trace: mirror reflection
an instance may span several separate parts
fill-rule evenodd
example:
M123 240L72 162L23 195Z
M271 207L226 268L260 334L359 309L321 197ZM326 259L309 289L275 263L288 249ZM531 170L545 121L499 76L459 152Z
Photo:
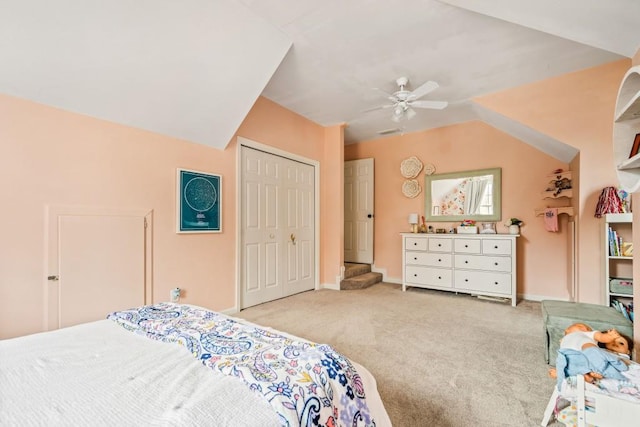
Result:
M425 216L427 221L459 221L466 219L493 221L501 220L501 168L488 169L441 174L429 175L425 177Z

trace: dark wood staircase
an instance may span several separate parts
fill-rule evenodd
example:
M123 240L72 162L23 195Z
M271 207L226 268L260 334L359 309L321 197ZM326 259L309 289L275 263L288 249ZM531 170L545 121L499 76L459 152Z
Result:
M343 279L340 284L340 290L350 290L363 289L382 281L382 274L380 273L371 272L371 266L367 264L345 263L345 274Z

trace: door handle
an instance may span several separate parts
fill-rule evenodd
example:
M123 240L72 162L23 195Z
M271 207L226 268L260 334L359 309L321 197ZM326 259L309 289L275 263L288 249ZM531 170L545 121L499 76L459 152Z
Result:
M59 280L59 276L56 275L52 275L47 277L47 280L52 281L57 281Z
M293 245L297 244L296 243L296 238L294 234L293 233L290 235L290 239Z
M369 218L373 218L373 214L368 214L367 217Z

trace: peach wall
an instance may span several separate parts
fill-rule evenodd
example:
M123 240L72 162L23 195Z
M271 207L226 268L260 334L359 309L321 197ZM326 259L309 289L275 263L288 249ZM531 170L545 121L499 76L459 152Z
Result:
M344 211L343 207L344 199L344 143L343 139L344 133L344 125L337 125L326 129L325 133L324 160L321 171L323 186L321 190L322 206L320 214L323 219L321 226L321 256L320 260L321 270L321 282L324 286L339 289L339 278L344 258Z
M578 268L579 298L582 302L604 303L602 244L601 233L602 220L593 218L597 201L603 187L619 185L613 164L612 129L615 102L619 85L630 64L629 59L615 62L523 86L478 98L476 102L580 150L580 188L576 201L579 213L578 242Z
M399 233L409 231L407 216L413 212L424 213L424 192L416 198L408 199L400 192L404 179L400 173L400 165L403 159L415 155L424 163L434 164L437 173L444 173L494 167L502 167L502 221L498 222L498 232L506 234L507 230L503 224L508 218L517 217L523 220L522 237L518 238L518 293L530 298L551 297L567 300L569 291L567 282L566 263L568 248L566 217L561 219L561 230L558 234L544 231L542 217L535 217L535 209L546 206L539 196L548 183L548 175L556 168L569 169L567 165L512 137L482 122L475 121L426 131L390 137L362 143L347 145L345 149L345 160L374 158L375 178L375 203L374 260L376 268L386 269L388 279L400 281L402 276L401 265L401 241ZM424 185L424 174L420 173L418 180ZM447 229L458 224L443 224ZM442 228L442 222L432 224Z
M43 270L45 205L85 206L154 209L153 264L154 300L167 300L170 289L178 285L186 291L181 301L221 310L233 308L235 303L235 238L236 148L235 139L224 151L76 114L14 98L0 95L0 176L5 184L0 192L3 207L0 211L0 221L3 225L0 262L0 339L43 330L43 291L47 272ZM328 138L321 127L261 97L256 103L238 131L238 135L316 160L322 161L323 146ZM194 235L175 234L175 176L177 167L220 173L223 177L223 233Z

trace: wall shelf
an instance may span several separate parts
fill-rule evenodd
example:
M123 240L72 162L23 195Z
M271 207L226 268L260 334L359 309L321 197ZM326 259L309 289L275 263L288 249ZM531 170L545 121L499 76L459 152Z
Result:
M614 162L621 187L626 191L630 193L636 192L640 187L640 155L629 158L636 134L640 133L640 65L629 69L625 75L620 86L616 102L615 119L613 125L613 148Z
M542 198L545 199L572 198L572 171L561 171L547 176L549 180L546 190L542 192Z
M565 214L571 217L575 216L574 215L574 208L572 207L553 207L553 209L557 209L558 213L558 215ZM543 208L541 209L536 209L535 211L535 215L538 216L543 216L548 208Z

